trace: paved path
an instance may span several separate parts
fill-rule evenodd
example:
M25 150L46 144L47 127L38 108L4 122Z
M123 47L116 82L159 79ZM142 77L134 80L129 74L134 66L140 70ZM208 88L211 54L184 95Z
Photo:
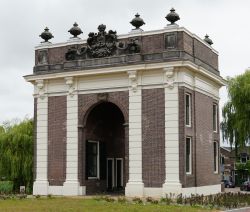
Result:
M225 212L250 212L250 207L245 207L247 208L234 209L230 210L226 210Z

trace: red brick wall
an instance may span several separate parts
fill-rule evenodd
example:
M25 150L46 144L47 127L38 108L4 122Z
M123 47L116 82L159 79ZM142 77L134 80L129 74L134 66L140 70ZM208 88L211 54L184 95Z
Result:
M164 118L165 114L164 99L164 91L163 87L158 89L146 89L142 90L142 176L145 187L162 187L165 179L165 122Z
M179 130L180 134L179 140L180 162L180 180L184 187L203 186L207 185L220 184L220 170L217 175L214 173L213 166L213 141L218 141L219 145L219 133L214 133L212 120L213 116L213 110L212 112L213 103L219 103L211 97L198 92L193 91L183 87L179 87ZM185 166L185 141L186 137L191 137L192 141L192 175L186 175ZM192 118L191 127L185 127L185 93L191 94ZM219 125L219 119L218 122Z
M197 153L197 186L209 185L216 184L220 184L220 171L216 174L214 174L213 167L213 141L217 140L219 145L219 139L218 133L213 133L212 115L213 113L212 107L214 102L216 102L212 98L198 92L196 92L195 95L196 102L195 103L196 130L197 138L196 137Z
M66 100L67 100L66 96L56 96L52 97L48 97L48 180L50 185L62 185L65 180L66 174L66 123L67 111Z

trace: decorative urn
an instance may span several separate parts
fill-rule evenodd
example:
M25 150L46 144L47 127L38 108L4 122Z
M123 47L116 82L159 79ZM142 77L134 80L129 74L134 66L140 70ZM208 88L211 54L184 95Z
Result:
M140 29L140 27L146 23L144 21L141 17L140 19L140 15L138 13L135 15L135 19L134 17L131 22L130 21L131 25L132 25L137 28L134 29Z
M77 23L76 22L72 25L74 26L69 30L68 31L70 34L74 36L74 38L77 38L77 36L83 33L81 29L79 28Z
M45 31L41 33L40 37L45 40L42 42L47 42L51 39L54 38L54 37L51 32L50 32L48 27L47 27L43 30Z
M171 24L171 25L175 24L176 21L180 20L180 18L178 14L176 13L174 8L173 7L170 11L170 13L165 17Z
M213 42L206 33L204 40L204 41L210 45L214 44L213 43Z

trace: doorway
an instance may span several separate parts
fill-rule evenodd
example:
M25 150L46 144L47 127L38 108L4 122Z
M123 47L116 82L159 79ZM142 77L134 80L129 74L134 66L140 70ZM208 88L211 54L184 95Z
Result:
M107 191L119 191L123 190L123 158L107 158Z
M108 102L101 102L92 108L87 117L85 132L85 162L85 175L86 193L89 194L102 193L107 191L109 192L122 191L125 183L125 169L124 165L125 153L125 138L124 119L123 114L119 108L115 104Z

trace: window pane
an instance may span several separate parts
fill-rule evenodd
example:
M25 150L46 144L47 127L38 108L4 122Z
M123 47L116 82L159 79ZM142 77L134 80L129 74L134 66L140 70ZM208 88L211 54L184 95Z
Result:
M217 131L217 105L213 105L213 131Z
M97 159L98 149L97 150L98 146L98 143L88 142L87 149L87 165L88 171L87 169L88 177L97 177L97 171L98 163Z
M217 172L217 144L218 143L214 142L214 172Z
M191 95L187 94L185 96L185 117L186 125L190 125L190 96Z
M186 138L186 172L189 173L191 172L191 140L190 138Z

